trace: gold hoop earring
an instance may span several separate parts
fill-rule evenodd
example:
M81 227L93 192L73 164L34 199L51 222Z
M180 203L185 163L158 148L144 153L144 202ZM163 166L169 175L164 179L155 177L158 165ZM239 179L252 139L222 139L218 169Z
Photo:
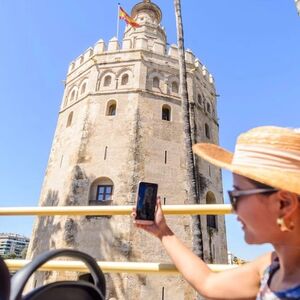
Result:
M285 218L280 217L282 218L277 218L277 224L282 232L290 232L294 229L294 225L292 221L289 225L289 227L286 223L284 219Z

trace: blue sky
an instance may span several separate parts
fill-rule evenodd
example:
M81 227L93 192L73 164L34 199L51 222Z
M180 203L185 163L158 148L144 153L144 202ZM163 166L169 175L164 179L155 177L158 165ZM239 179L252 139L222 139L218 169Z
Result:
M0 177L1 181L0 198L0 206L33 206L37 205L63 93L63 84L69 63L102 37L106 42L116 34L117 1L91 0L40 1L36 0L16 1L8 1L0 0L0 35L1 39L0 56L0 129ZM182 0L186 48L190 48L214 76L218 93L218 110L220 126L220 144L226 148L232 150L238 134L250 128L262 125L275 125L293 127L299 127L300 67L300 19L297 15L294 1L256 0L249 1L231 0L226 1L194 0ZM234 216L226 217L229 250L237 255L251 260L269 247L248 246L243 241L243 235ZM0 217L0 232L15 232L27 235L31 235L32 217ZM173 1L156 0L163 12L163 24L167 30L169 44L176 43L176 33ZM224 190L231 188L231 175L224 171ZM130 0L120 2L128 12L136 1ZM124 24L120 25L123 33Z

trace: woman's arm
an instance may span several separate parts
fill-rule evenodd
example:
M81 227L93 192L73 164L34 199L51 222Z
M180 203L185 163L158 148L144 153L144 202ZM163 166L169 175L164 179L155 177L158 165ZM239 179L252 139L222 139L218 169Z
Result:
M212 299L246 299L255 298L258 291L260 279L262 274L262 270L266 268L271 262L271 254L267 254L252 262L237 268L219 273L215 273L210 270L205 262L198 257L179 240L173 233L167 225L162 211L160 201L158 200L157 210L154 225L143 225L139 224L135 225L147 231L158 237L161 241L168 254L176 266L179 271L188 282L203 296Z

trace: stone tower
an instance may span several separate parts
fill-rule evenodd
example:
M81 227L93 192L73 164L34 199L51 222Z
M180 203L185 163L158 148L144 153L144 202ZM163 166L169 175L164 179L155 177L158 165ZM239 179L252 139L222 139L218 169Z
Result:
M187 204L182 113L179 87L178 48L172 44L167 50L166 33L161 25L162 13L159 7L150 1L143 1L134 6L131 13L137 22L142 26L138 28L126 27L121 46L116 38L112 38L107 45L100 39L93 48L88 49L70 64L65 84L65 89L40 198L40 206L91 205L131 205L135 203L137 185L139 181L157 182L159 186L159 194L165 204ZM50 248L75 248L89 253L99 261L170 262L158 240L134 228L129 216L68 217L56 216L36 218L29 250L29 259ZM194 141L218 143L218 122L216 108L216 93L212 77L191 51L187 49L186 56L188 79L188 88ZM194 299L194 293L179 276L107 274L109 299ZM223 216L202 216L201 220L206 262L227 263L227 251L225 229ZM197 158L198 181L201 192L200 203L223 203L221 176L220 170ZM192 238L190 226L191 216L168 217L168 222L177 235L190 247ZM35 275L34 284L38 284L50 277L55 279L56 273Z

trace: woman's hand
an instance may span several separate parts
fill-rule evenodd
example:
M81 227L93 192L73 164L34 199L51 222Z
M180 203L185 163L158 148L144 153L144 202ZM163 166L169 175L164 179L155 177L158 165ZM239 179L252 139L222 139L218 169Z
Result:
M133 208L131 215L134 219L135 226L139 228L141 228L146 231L161 239L164 235L168 235L172 233L167 224L162 210L160 197L157 198L155 217L154 222L154 223L150 225L140 224L135 221L136 213L136 208Z

